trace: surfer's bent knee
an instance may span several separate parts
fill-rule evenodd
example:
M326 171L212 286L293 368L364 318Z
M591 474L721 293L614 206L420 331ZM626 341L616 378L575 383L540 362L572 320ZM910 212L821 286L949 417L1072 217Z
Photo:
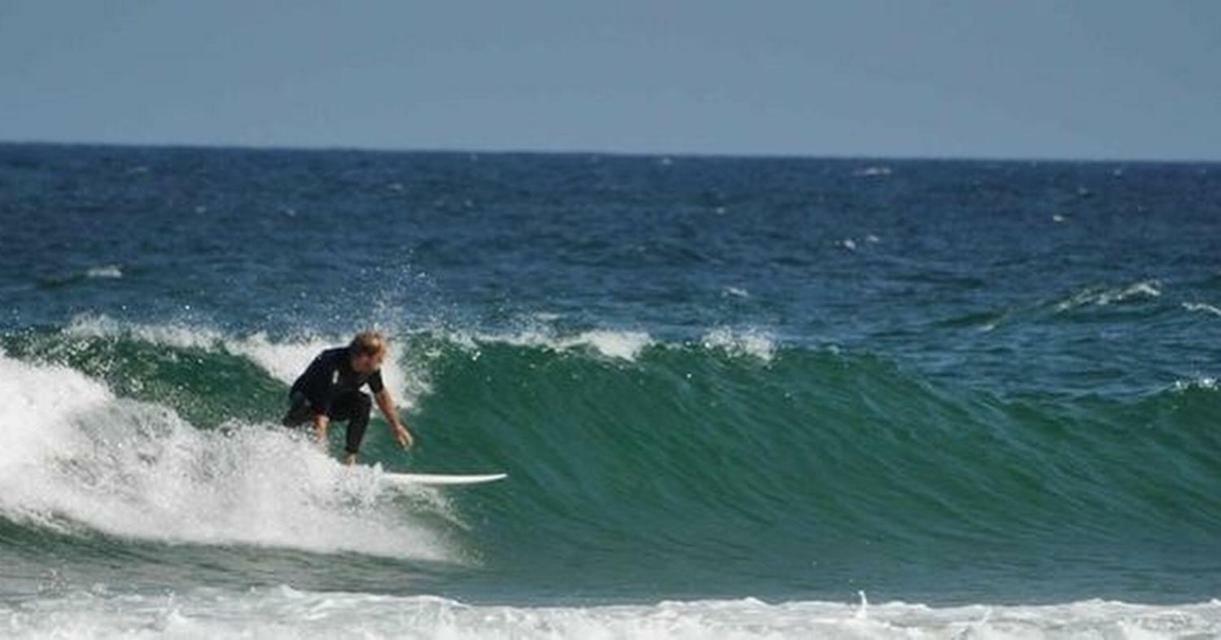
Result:
M308 400L304 394L298 391L292 391L289 396L288 409L281 421L282 425L286 427L299 427L308 422L312 416L312 408Z

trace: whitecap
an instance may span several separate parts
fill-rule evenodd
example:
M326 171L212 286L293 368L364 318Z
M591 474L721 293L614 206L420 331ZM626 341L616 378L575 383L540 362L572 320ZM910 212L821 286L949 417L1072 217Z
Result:
M722 289L722 295L739 298L746 298L750 297L749 292L743 288L732 286L727 286Z
M1156 298L1162 295L1160 282L1156 280L1145 280L1122 287L1103 288L1097 287L1086 289L1056 304L1056 311L1064 311L1087 305L1104 306L1120 302L1124 302L1140 298Z
M90 278L115 279L122 278L124 274L122 270L117 264L106 265L91 267L86 272L86 276Z
M464 339L479 343L497 343L521 346L539 347L558 352L563 352L578 349L590 349L606 357L631 361L635 360L643 350L653 344L651 336L646 332L622 330L594 329L570 335L562 335L549 328L532 328L513 333L499 333L477 332ZM449 336L453 342L461 344L465 341L459 334Z
M701 344L705 349L718 350L731 355L753 357L768 363L775 357L776 347L774 339L769 335L756 329L736 330L724 327L720 327L712 330L705 334L701 340Z
M1214 315L1221 316L1221 308L1207 303L1191 302L1185 302L1182 306L1189 311L1195 311L1213 314Z
M892 175L893 171L889 166L871 166L859 168L853 172L853 175L859 177L880 177Z
M1192 389L1211 390L1217 390L1219 387L1217 379L1212 377L1201 377L1188 380L1176 380L1170 389L1176 392L1182 392Z

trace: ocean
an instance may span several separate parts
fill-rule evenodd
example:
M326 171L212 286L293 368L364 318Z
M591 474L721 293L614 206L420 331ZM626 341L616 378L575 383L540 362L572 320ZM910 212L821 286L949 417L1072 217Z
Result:
M910 160L217 149L0 144L0 637L837 638L1221 638L1221 164L1186 163ZM278 424L289 385L315 354L371 327L393 340L384 375L418 443L404 453L375 416L356 470L337 463L343 429L334 429L330 456ZM378 477L391 471L510 474L499 484L391 490Z

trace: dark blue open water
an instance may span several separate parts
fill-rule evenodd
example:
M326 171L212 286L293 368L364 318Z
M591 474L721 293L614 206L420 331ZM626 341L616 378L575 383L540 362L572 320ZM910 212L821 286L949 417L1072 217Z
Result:
M195 149L0 145L0 615L0 635L159 635L551 637L866 636L1200 636L1221 633L1221 212L1221 164L849 160ZM399 452L377 419L363 449L368 468L352 473L275 426L290 382L316 352L372 325L393 336L394 356L384 372L421 444ZM382 470L508 471L508 482L462 489L393 491L378 480Z

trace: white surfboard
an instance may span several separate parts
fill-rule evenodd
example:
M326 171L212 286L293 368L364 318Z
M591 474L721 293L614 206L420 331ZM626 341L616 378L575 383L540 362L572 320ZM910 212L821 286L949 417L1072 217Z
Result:
M497 481L507 478L507 474L502 473L474 475L436 474L410 473L393 473L387 472L382 474L381 478L390 483L398 486L417 485L455 485L478 484Z

